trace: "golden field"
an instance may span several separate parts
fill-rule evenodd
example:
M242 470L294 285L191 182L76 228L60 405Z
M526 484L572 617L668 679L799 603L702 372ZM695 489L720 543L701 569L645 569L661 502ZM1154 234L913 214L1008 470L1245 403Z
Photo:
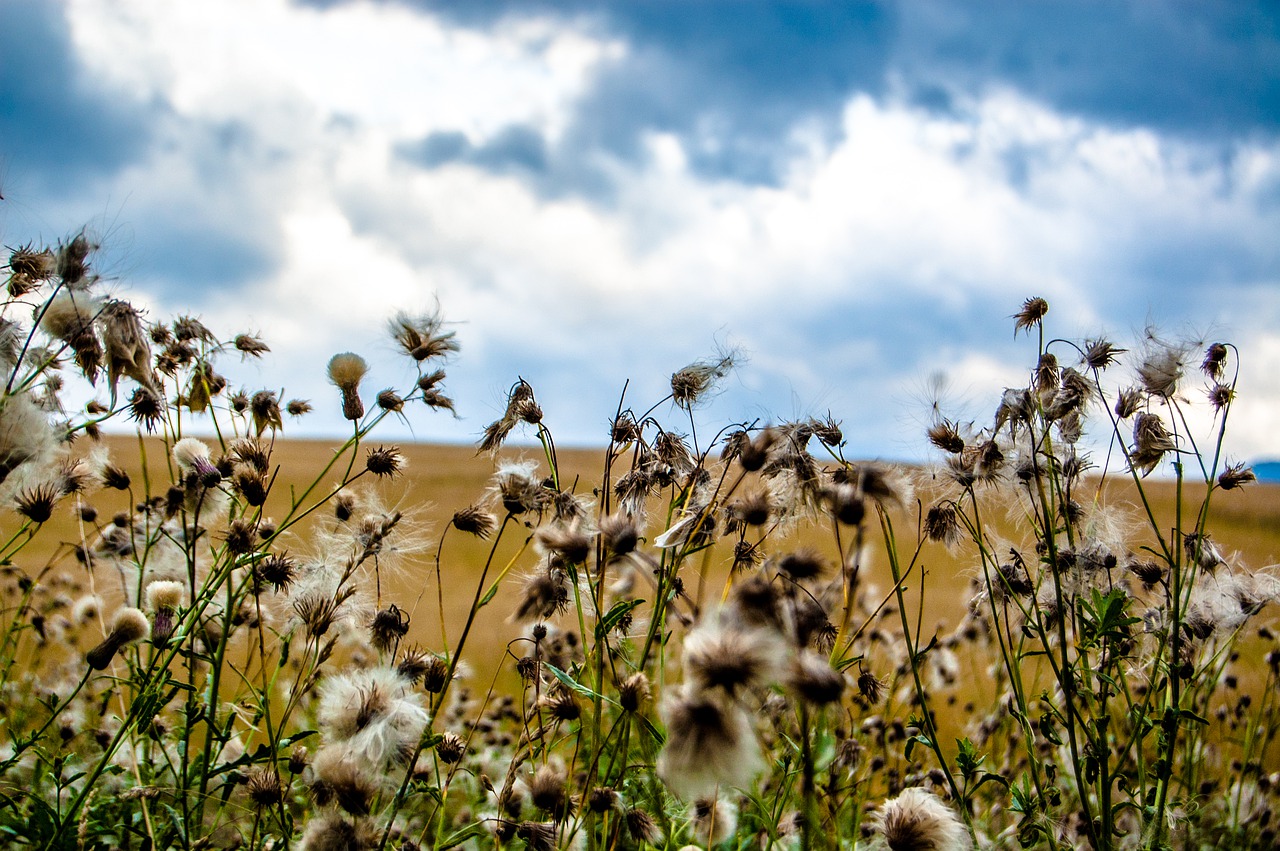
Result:
M380 599L381 608L393 603L411 616L410 640L436 652L444 649L440 611L451 647L476 595L480 571L490 552L490 543L448 528L454 512L485 499L488 482L500 459L538 459L546 470L540 447L507 448L497 460L466 445L400 444L406 463L402 475L377 482L367 475L357 486L403 514L426 548L388 564L379 589L363 589ZM525 530L511 529L496 548L488 584L505 569L510 570L492 602L480 611L464 657L473 675L472 687L486 688L495 673L502 688L514 685L513 656L503 662L509 643L521 633L509 620L524 572L536 561ZM1210 531L1233 564L1252 570L1280 563L1280 486L1254 483L1234 492L1217 492L1212 505ZM159 440L122 436L104 437L112 461L130 473L132 493L101 490L83 500L97 510L97 525L109 524L113 515L146 498L146 482L169 481L168 456ZM964 614L977 564L971 547L953 553L940 545L926 544L921 557L926 592L923 623L955 624ZM279 469L264 515L279 518L331 460L338 442L280 440L271 457ZM75 546L96 534L95 524L81 523L73 510L62 510L18 556L16 566L32 577L51 563L56 570L85 572L75 557ZM691 595L704 605L719 598L731 558L732 546L717 546L698 562L705 575L683 577ZM558 455L563 480L577 481L576 492L590 494L604 472L602 449L560 449ZM1132 483L1124 475L1111 476L1101 500L1140 529L1143 512ZM880 595L892 588L882 541L869 540L863 580ZM1144 483L1154 514L1173 526L1175 483L1151 479ZM984 509L1011 546L1026 546L1015 530L1017 506L988 505ZM906 561L915 537L916 518L900 513L894 520ZM813 546L835 560L831 536L818 539L775 542L774 553L791 546ZM918 501L927 508L931 491L940 492L926 469L915 470ZM282 539L282 548L305 560L311 536L304 533ZM305 507L317 502L335 486L346 465L344 460L305 502ZM1194 511L1203 490L1188 485L1184 500L1185 511ZM318 509L306 522L334 522L330 505ZM16 515L4 513L2 523L6 540L18 526ZM909 584L909 600L914 606L919 588L919 570ZM367 450L384 444L376 442L360 448L354 465L361 469ZM1096 480L1078 500L1085 503L1098 495ZM1264 612L1258 624L1275 620L1275 612ZM650 526L646 535L651 539L664 530ZM104 591L103 578L97 576L96 589ZM436 551L442 553L437 581Z

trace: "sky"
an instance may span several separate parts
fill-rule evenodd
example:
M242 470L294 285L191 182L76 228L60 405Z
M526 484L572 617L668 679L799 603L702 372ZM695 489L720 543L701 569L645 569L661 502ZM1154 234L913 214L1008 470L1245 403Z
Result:
M987 423L1003 387L1025 384L1036 341L1014 336L1011 316L1028 296L1047 298L1052 336L1135 341L1152 325L1169 337L1233 341L1242 353L1227 453L1245 461L1280 456L1280 11L1268 2L832 2L504 0L313 2L277 0L0 0L0 237L6 245L57 240L86 227L102 245L98 266L108 287L160 320L191 312L222 336L255 331L273 348L263 361L225 365L235 385L312 399L316 412L285 427L286 436L328 436L347 430L324 366L336 351L357 350L374 366L366 389L405 385L415 373L384 332L393 311L441 309L462 346L445 383L459 417L417 409L382 432L392 439L471 441L502 411L506 390L519 376L531 382L560 444L601 444L622 393L640 411L662 398L674 369L729 348L743 355L702 417L715 423L828 415L842 421L851 456L916 459L929 455L922 434L939 387L949 413Z

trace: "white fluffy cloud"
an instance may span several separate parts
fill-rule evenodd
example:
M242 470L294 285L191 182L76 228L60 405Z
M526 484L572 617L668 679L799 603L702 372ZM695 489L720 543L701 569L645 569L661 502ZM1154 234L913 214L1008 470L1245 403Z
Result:
M1276 359L1280 341L1269 329L1280 316L1274 241L1280 222L1273 196L1280 181L1280 147L1267 140L1239 146L1228 159L1200 143L1160 136L1151 130L1096 125L1000 88L971 93L946 114L912 106L906 98L850 93L834 137L799 123L785 143L795 153L778 185L751 185L699 175L689 165L689 140L655 131L638 161L586 151L614 186L610 200L542 192L532 181L461 162L425 169L396 153L431 132L457 132L478 146L512 126L531 128L552 148L563 138L596 74L626 53L627 46L582 24L511 18L491 31L466 30L396 5L349 4L323 11L270 2L170 3L157 0L73 0L69 16L85 67L128 97L167 105L158 143L142 163L114 178L123 218L135 207L159 212L174 198L206 197L211 219L269 232L274 262L268 272L198 296L208 322L237 332L246 321L275 344L279 372L296 395L324 397L321 360L334 350L364 346L389 361L390 349L375 341L382 318L396 308L429 306L436 293L466 346L451 380L466 422L438 427L455 436L478 432L507 382L529 373L568 441L596 440L625 379L659 396L665 374L720 342L743 344L755 358L721 403L747 416L835 411L859 452L906 455L898 404L907 388L937 369L990 399L1035 353L1010 347L1010 315L1028 294L1050 298L1056 329L1069 336L1125 332L1150 320L1222 329L1245 349L1246 365L1232 451L1242 458L1280 452L1268 425L1280 420L1280 384L1254 364ZM1239 282L1229 261L1165 283L1133 261L1198 239L1211 251L1244 252L1263 270L1258 280ZM153 279L141 257L132 278L160 312L185 306L169 281ZM215 171L200 167L218 136L209 128L235 128ZM1206 293L1220 285L1231 292L1216 301Z

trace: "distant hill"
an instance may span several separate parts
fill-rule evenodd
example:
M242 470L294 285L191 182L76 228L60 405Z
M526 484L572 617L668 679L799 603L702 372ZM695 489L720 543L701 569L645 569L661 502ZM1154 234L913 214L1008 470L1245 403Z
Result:
M1280 460L1271 460L1255 463L1252 468L1258 480L1264 482L1273 482L1280 483Z

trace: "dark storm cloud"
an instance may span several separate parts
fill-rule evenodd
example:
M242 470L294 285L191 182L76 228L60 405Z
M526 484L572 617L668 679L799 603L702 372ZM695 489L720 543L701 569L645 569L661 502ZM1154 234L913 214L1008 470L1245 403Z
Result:
M949 114L956 95L979 94L994 85L1010 87L1058 111L1121 127L1144 126L1209 142L1280 131L1280 12L1274 4L1048 2L1029 4L1015 0L955 3L655 2L609 4L579 0L419 0L410 4L467 27L483 29L507 17L541 15L592 22L604 33L626 41L627 56L602 67L560 146L571 152L601 150L629 160L641 156L645 132L672 132L682 139L693 170L702 176L759 184L775 184L789 158L786 134L799 123L834 134L843 105L854 92L882 95L891 87L918 107ZM1016 183L1020 163L1010 163Z
M975 90L994 83L1011 86L1062 111L1121 126L1140 125L1201 138L1228 137L1280 131L1280 7L1269 2L1207 3L1185 2L1110 3L1097 0L1027 3L1016 0L986 0L980 3L905 3L893 61L910 85L926 90L956 88Z
M149 125L152 119L147 108L99 89L79 68L70 39L63 5L49 0L0 0L0 153L14 179L34 181L57 193L73 192L82 181L108 175L141 157L150 145Z

